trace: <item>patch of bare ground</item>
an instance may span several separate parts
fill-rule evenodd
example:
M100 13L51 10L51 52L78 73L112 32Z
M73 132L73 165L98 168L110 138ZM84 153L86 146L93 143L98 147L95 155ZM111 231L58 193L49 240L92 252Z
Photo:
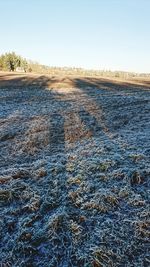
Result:
M150 223L149 218L149 187L150 165L150 97L149 80L139 80L124 81L87 77L60 77L24 74L0 73L0 199L1 209L0 230L0 260L1 266L25 267L33 266L42 267L129 267L148 267L150 263L149 252Z

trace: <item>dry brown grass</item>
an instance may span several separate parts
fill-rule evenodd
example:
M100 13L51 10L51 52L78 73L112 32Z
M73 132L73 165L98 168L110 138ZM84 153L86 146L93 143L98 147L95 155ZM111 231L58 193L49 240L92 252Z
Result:
M63 89L63 88L67 90L67 88L75 87L75 83L76 79L79 79L78 83L82 82L83 87L84 85L94 87L92 86L100 87L105 86L105 84L109 83L118 86L126 86L130 87L136 86L140 88L141 87L149 88L150 86L150 78L144 78L146 77L124 79L120 78L106 78L95 76L95 78L92 74L92 77L88 76L85 79L85 75L79 75L71 74L66 77L66 75L62 75L60 74L55 76L46 74L47 75L35 74L31 73L21 74L9 72L4 72L0 71L0 86L26 86L24 85L32 86L45 86L50 88ZM106 85L106 89L108 85ZM81 81L80 80L81 77Z

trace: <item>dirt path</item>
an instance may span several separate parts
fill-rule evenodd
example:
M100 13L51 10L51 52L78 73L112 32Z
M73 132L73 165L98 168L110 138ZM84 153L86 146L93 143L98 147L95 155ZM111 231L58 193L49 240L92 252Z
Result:
M1 254L1 266L28 266L73 267L77 266L88 267L115 266L113 267L135 266L144 267L149 266L150 259L148 254L149 222L149 186L150 164L150 119L150 89L145 85L121 83L114 81L100 79L67 77L63 78L38 76L34 77L22 76L10 76L9 78L1 76L0 81L0 179L1 189L0 193L1 211L2 216L0 222Z

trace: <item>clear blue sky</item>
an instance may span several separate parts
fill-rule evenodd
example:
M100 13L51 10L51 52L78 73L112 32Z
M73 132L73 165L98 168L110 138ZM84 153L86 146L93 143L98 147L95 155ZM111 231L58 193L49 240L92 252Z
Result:
M100 69L123 70L142 72L150 72L150 0L0 0L0 54L9 51L14 51L27 58L52 66L74 66L79 67Z

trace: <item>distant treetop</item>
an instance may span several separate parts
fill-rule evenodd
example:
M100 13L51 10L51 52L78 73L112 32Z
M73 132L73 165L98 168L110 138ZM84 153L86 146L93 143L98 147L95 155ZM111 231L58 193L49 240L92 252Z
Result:
M0 70L7 71L19 71L26 72L28 68L28 64L27 60L18 55L15 54L15 52L10 52L8 53L2 54L0 57Z

